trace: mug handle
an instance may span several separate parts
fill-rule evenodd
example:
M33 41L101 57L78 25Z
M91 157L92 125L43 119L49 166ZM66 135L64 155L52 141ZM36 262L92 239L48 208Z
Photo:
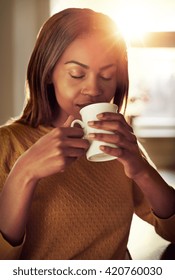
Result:
M73 128L76 123L80 125L83 129L85 129L85 125L84 124L81 120L76 119L72 121L74 122L71 123L71 128L72 126Z
M83 123L84 122L78 119L76 119L72 121L71 126L71 127L75 127L74 126L76 123L80 125L84 131L84 137L82 138L86 139L86 134L87 132L85 124Z

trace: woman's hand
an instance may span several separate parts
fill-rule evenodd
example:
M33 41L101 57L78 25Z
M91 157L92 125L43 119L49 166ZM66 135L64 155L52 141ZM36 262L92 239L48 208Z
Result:
M44 177L63 171L66 167L68 165L77 158L81 157L85 153L89 146L88 140L82 139L83 135L83 131L82 128L64 126L61 128L56 128L41 138L19 157L16 163L12 169L6 181L0 197L0 232L3 234L4 238L14 246L21 244L24 234L30 208L33 198L33 194L37 185L38 180Z
M24 167L25 166L27 170L27 174L33 179L37 181L38 180L44 177L54 174L58 172L63 172L67 165L69 165L71 162L80 157L85 153L89 146L88 140L83 139L83 132L82 128L76 127L63 127L61 128L55 128L50 132L41 138L19 158L18 163L19 164Z
M145 169L146 163L139 149L136 136L133 134L133 130L128 124L125 120L123 115L119 113L102 113L97 116L99 120L97 121L87 123L92 127L99 129L103 129L106 130L111 131L115 134L109 134L97 133L89 134L89 139L93 139L106 142L106 146L100 146L100 149L106 153L118 157L118 161L120 161L123 165L127 176L133 179ZM108 147L107 143L116 144L117 148Z
M126 175L135 181L135 182L140 188L143 192L155 214L162 218L166 218L170 216L175 213L175 193L173 189L168 186L168 185L153 167L146 161L142 155L138 145L136 137L133 133L132 129L127 123L124 118L121 114L111 113L103 113L98 116L99 121L89 122L90 126L98 129L102 129L111 131L115 134L103 134L99 133L93 134L89 134L89 138L98 140L106 142L105 146L101 146L101 150L108 154L118 157L118 161L119 161L123 164ZM107 145L107 143L112 143L118 146L118 148L112 148Z

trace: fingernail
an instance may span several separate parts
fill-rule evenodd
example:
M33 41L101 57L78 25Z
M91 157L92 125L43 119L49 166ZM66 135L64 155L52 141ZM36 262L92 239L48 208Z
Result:
M102 113L98 114L97 113L97 118L103 118L104 116L104 114Z
M94 125L94 121L88 121L88 125Z
M94 139L95 138L95 134L93 133L89 133L88 136L89 139Z

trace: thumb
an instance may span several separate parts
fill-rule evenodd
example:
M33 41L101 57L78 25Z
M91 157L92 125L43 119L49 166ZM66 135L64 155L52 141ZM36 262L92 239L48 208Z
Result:
M64 127L70 127L73 120L75 119L73 115L70 115L65 122L63 126Z

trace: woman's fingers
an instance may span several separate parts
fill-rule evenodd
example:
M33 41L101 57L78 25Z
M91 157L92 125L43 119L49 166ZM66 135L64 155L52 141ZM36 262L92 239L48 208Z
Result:
M23 160L26 164L26 165L33 177L38 179L54 174L54 173L63 171L66 167L70 163L77 158L81 156L85 153L89 146L89 142L85 139L83 139L83 132L81 128L76 128L65 127L61 128L56 128L47 134L42 137L30 148L23 155Z
M114 144L118 147L128 149L126 150L133 151L137 146L137 142L136 137L132 137L134 138L129 140L127 138L121 134L111 134L95 133L97 134L93 133L88 135L89 140L96 140L106 142L106 144L107 146L107 143Z
M120 114L109 113L105 113L105 117L101 117L99 121L92 121L88 123L88 125L97 129L101 129L106 130L112 132L116 134L120 134L122 135L131 142L136 142L137 140L134 134L133 135L133 131L132 127L129 126L122 115Z
M49 133L54 136L58 139L61 139L69 137L72 138L82 138L84 134L83 129L80 127L63 127L59 128L55 128Z
M108 120L111 121L119 122L131 132L133 132L133 130L131 126L127 123L123 115L119 113L112 113L108 112L110 113L106 112L108 113L104 113L97 115L97 118L102 121Z
M83 153L82 152L87 150L89 147L89 142L87 139L83 139L83 135L84 135L82 128L63 128L59 129L59 132L55 132L55 140L59 149L62 150L63 154L68 157L70 156L71 157L78 156Z
M132 143L137 143L137 139L135 135L134 136L132 127L129 126L122 115L120 114L108 113L103 114L106 116L102 117L101 117L99 121L92 121L88 123L89 125L90 126L97 129L100 129L112 132L120 138L123 136L122 143L123 141L123 140L127 140ZM112 135L114 134L109 134L112 136L106 137L108 136L104 136L107 142L110 141L115 141L115 137L117 142L118 140L117 136L113 137ZM100 138L103 136L99 135Z

